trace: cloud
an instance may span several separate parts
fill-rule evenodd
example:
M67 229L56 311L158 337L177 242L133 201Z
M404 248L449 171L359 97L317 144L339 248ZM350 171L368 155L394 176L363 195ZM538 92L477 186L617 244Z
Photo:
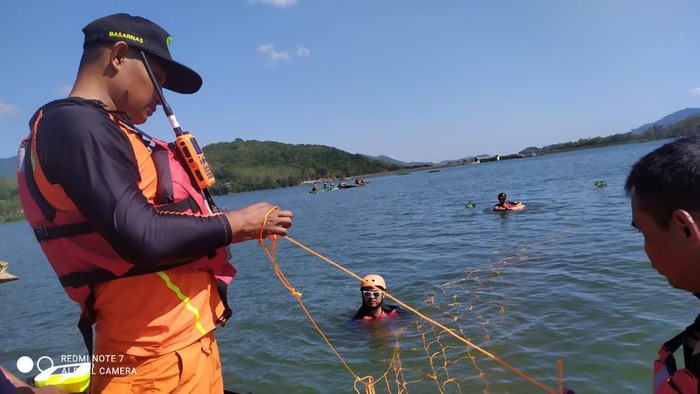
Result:
M274 44L269 43L267 44L259 45L257 48L257 52L266 57L272 62L285 61L289 61L293 56L302 57L306 57L311 56L311 50L306 47L302 45L298 45L296 51L280 51L276 50Z
M7 103L1 102L0 103L0 117L9 116L20 112L18 107L15 106Z
M294 6L298 4L298 0L250 0L250 4L256 4L261 3L267 5L283 8Z
M297 48L296 53L297 56L310 56L311 52L309 49L304 46L299 45Z
M273 44L265 44L257 47L257 51L262 54L268 57L272 62L282 61L289 61L290 57L289 53L284 51L280 52L276 51Z
M700 96L700 87L696 87L696 88L691 89L690 88L689 93L693 95Z

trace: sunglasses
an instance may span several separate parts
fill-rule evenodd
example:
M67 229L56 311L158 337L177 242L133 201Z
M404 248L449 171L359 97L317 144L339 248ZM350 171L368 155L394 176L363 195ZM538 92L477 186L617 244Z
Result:
M366 291L362 291L363 298L364 297L369 298L370 296L374 298L378 298L382 292L378 291L364 290Z

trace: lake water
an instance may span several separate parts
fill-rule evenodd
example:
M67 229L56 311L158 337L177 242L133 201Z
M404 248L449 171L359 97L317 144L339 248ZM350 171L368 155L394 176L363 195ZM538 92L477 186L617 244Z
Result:
M389 293L551 389L557 389L558 360L563 360L564 384L581 393L631 393L651 391L652 363L659 345L690 323L698 311L697 298L671 287L651 268L643 251L642 236L632 228L629 204L622 185L632 163L664 142L656 141L464 166L427 172L366 178L370 186L309 195L309 187L298 187L218 197L219 206L236 208L262 200L293 210L296 218L289 236L359 275L377 273L386 277ZM399 320L377 324L358 324L347 321L360 305L359 281L282 238L276 251L279 265L337 351L359 377L388 375L377 387L377 392L450 393L537 393L546 391L408 312ZM294 299L278 280L267 257L256 241L231 247L238 272L228 296L235 311L233 321L218 332L226 388L243 393L353 393L353 377L322 340ZM16 359L24 354L34 358L85 353L76 327L78 309L64 294L25 222L0 225L0 257L21 280L0 286L0 362L15 372ZM526 211L498 213L488 211L501 191L527 204ZM605 180L607 188L594 188L596 180ZM400 374L390 363L400 362ZM464 207L470 199L477 207ZM127 297L123 302L141 302Z

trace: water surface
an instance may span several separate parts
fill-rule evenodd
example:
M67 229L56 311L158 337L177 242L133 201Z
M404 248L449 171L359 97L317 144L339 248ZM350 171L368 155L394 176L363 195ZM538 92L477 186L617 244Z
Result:
M430 173L423 171L404 176L389 175L368 179L370 186L311 195L306 186L218 197L219 205L233 209L262 200L293 210L296 218L290 236L359 275L378 273L386 277L389 293L550 388L557 389L557 360L563 359L565 384L581 393L650 392L652 365L658 346L695 318L697 299L671 287L650 266L642 249L642 238L630 225L629 201L623 194L623 183L632 163L664 142L653 142L575 151L524 159L461 166ZM355 324L348 321L360 304L357 280L284 240L279 240L278 263L330 341L357 376L381 376L388 371L391 392L397 392L397 384L414 393L462 392L535 393L544 391L470 347L408 313L398 321L372 325ZM228 294L235 312L232 322L218 332L226 387L244 393L353 393L353 378L315 331L297 303L275 276L270 262L255 241L231 247L238 273ZM75 326L78 310L65 296L25 222L0 225L0 259L10 261L10 271L23 279L0 286L0 307L5 315L0 321L0 362L13 369L17 357L83 353L82 340ZM498 213L489 211L500 191L527 204L526 211ZM594 188L595 180L605 180L607 189ZM395 374L391 361L400 362L401 374ZM471 199L477 207L464 208ZM126 297L124 302L142 302ZM385 383L377 392L387 392Z

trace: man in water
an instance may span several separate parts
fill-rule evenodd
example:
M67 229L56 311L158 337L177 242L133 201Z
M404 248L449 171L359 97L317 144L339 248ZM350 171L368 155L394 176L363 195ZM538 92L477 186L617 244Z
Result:
M644 248L653 268L666 278L671 286L691 293L698 297L700 293L700 181L700 137L690 137L676 140L653 151L640 159L632 168L625 183L625 191L631 199L632 226L642 233L644 240ZM654 362L654 393L698 393L700 364L700 315L693 324L675 337L665 343L659 352L660 358ZM673 352L683 347L685 369L677 370Z
M384 293L386 290L386 285L385 281L381 276L372 274L365 277L362 281L360 290L362 295L362 305L353 317L356 320L369 320L378 319L390 316L395 316L401 311L398 306L384 304Z
M506 201L508 196L502 192L498 194L498 203L493 206L492 210L496 211L515 210L520 210L526 207L522 202L518 201L514 202L510 201Z

